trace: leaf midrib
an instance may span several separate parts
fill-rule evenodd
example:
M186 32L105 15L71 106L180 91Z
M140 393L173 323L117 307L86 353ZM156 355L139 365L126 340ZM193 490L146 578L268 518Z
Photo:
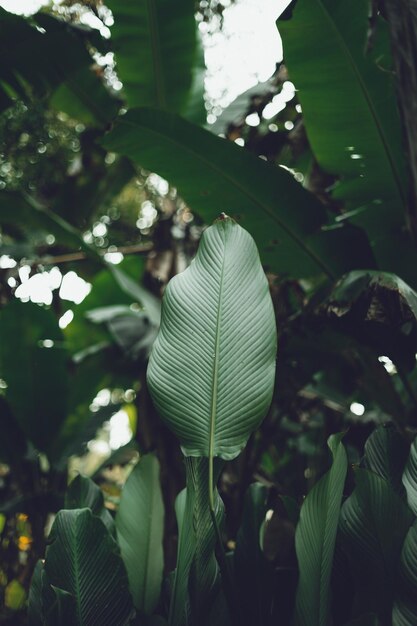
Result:
M217 402L218 380L220 356L220 337L221 323L222 305L224 278L225 263L226 257L226 241L227 235L225 230L224 234L223 247L224 245L222 265L220 278L219 293L217 307L217 313L215 337L215 353L213 369L211 400L210 430L209 437L209 461L212 471L214 451ZM209 483L209 489L213 486Z
M383 127L366 86L359 71L352 55L334 20L322 0L316 0L318 5L320 6L325 17L340 44L340 48L352 70L356 78L375 124L386 158L389 164L398 193L404 207L405 205L405 200L399 175L397 171L392 157L389 148L388 142L383 131Z
M276 222L285 233L296 242L296 243L317 265L326 275L329 278L335 278L335 274L315 252L290 228L270 209L268 205L259 201L257 197L234 177L230 176L226 171L217 166L210 160L205 157L202 152L197 152L185 144L152 127L149 131L176 147L188 152L190 156L194 157L212 171L221 179L227 181L230 185L249 198L253 204L270 217L272 221ZM149 130L143 123L132 122L121 118L117 123L135 128L142 127Z

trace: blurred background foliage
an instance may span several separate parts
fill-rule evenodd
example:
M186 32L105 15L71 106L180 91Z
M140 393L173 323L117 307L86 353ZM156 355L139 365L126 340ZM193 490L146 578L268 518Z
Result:
M49 4L33 16L21 17L0 9L0 269L0 564L1 624L26 623L24 608L34 565L44 552L46 535L55 514L63 505L66 485L78 472L93 478L102 488L108 510L116 511L121 488L140 454L156 450L161 466L161 483L166 512L164 542L166 572L174 569L177 535L173 501L184 485L184 469L177 443L161 422L150 401L145 380L147 358L158 327L161 297L168 280L190 263L204 226L225 210L255 235L270 282L280 332L276 390L270 413L241 456L226 467L219 487L228 512L225 543L234 547L246 489L255 478L270 488L270 510L280 510L283 495L300 500L330 465L324 444L331 433L347 429L345 440L351 464L360 462L365 440L376 425L392 421L409 440L416 433L417 413L417 253L413 229L416 207L412 198L416 182L406 148L413 129L395 105L404 98L396 36L384 2L373 2L369 18L367 2L293 1L277 22L284 44L284 60L269 79L240 94L224 111L204 93L203 41L221 30L228 1L159 0L133 4L123 0L67 2ZM272 527L268 558L276 565L295 570L291 519Z

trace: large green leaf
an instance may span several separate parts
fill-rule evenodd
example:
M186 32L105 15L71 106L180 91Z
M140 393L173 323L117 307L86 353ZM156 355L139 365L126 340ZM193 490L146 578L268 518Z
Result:
M399 568L399 577L393 610L392 621L393 626L414 626L417 622L417 521L414 521L405 538L401 554L401 558Z
M347 457L343 444L341 443L342 435L334 435L329 438L328 444L333 456L333 463L331 468L320 481L316 484L307 496L300 511L300 517L295 536L295 543L299 569L299 579L296 598L296 625L301 626L327 626L331 620L331 598L330 585L335 544L347 467Z
M260 249L263 262L278 273L288 273L300 277L323 273L329 276L336 276L355 267L374 267L374 261L363 232L352 227L320 230L326 224L326 211L314 196L303 189L290 173L262 160L233 143L220 138L170 113L148 109L135 109L120 118L113 129L101 142L109 149L126 155L142 166L161 175L175 185L190 207L208 222L214 220L221 209L237 219L254 237Z
M161 415L180 440L184 453L190 456L220 457L230 459L236 457L244 446L250 434L259 424L268 410L272 397L275 373L276 341L275 318L267 281L261 266L255 244L250 235L230 218L226 217L218 220L204 232L196 257L188 269L171 280L165 292L161 328L152 350L148 371L148 382L153 399Z
M405 503L385 480L368 470L356 469L356 488L344 504L342 508L340 526L342 544L349 560L356 591L354 606L354 612L357 616L366 611L375 612L384 624L390 623L395 580L402 546L408 530L413 521L413 515Z
M129 107L140 106L147 106L185 113L191 94L194 66L199 60L199 52L196 22L194 17L195 5L194 0L180 0L174 4L169 0L149 0L133 3L128 0L109 0L108 5L114 15L114 23L111 29L112 36L111 40L116 58L118 75L123 83L126 96ZM203 89L199 92L200 110L204 110Z
M22 303L15 298L0 312L0 371L7 384L6 398L21 429L39 450L48 452L66 416L68 391L67 355L63 342L63 337L55 316L52 311L31 303Z
M415 515L417 515L417 436L411 446L406 466L403 474L402 481L407 493L407 499L409 506Z
M85 626L123 626L128 623L132 612L132 603L128 588L126 572L116 543L109 534L101 520L93 515L90 509L78 509L74 510L63 510L58 513L52 528L46 553L45 569L49 584L71 594L74 599L74 625Z
M117 539L121 550L121 554L127 570L129 581L129 585L135 607L140 611L150 615L154 610L159 600L161 588L163 569L163 547L164 509L159 478L160 472L158 460L155 455L149 454L142 458L132 471L123 489L119 509L116 516Z
M394 89L394 77L391 71L390 47L386 23L379 17L372 49L365 53L368 22L368 3L359 0L299 0L295 5L292 19L278 23L283 42L285 60L291 77L297 88L309 140L319 164L328 172L342 177L342 181L334 190L335 197L345 200L353 214L352 221L365 228L372 241L381 268L400 273L405 279L404 270L408 270L406 260L414 257L411 243L404 231L405 187L401 133ZM413 268L409 268L408 277L413 274ZM396 254L401 244L402 255Z

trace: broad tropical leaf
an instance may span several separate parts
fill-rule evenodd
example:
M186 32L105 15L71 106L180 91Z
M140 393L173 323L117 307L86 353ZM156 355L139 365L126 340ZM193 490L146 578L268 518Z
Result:
M299 569L299 579L296 598L296 626L327 626L331 620L331 589L330 585L336 537L347 467L347 456L341 440L343 435L334 435L329 438L328 444L333 456L332 466L329 470L312 489L306 498L301 509L295 537L295 543Z
M399 568L399 576L393 609L392 622L393 626L414 626L417 622L417 521L414 521L405 538L401 554L401 558Z
M101 142L110 150L124 154L142 166L161 175L176 186L193 211L197 212L208 223L215 219L221 207L251 232L259 247L263 262L278 273L289 273L300 278L322 273L328 276L336 276L355 267L374 267L373 257L363 232L352 227L321 229L326 223L327 217L324 207L296 181L289 172L264 161L233 143L220 138L170 113L148 109L135 109L120 118L113 129Z
M116 517L117 538L123 560L128 574L130 590L135 607L140 611L147 614L152 614L159 600L161 588L163 569L163 546L164 509L159 478L160 472L158 460L155 455L149 454L142 458L132 471L123 489L119 508Z
M74 509L89 508L95 516L100 518L110 533L115 534L114 520L110 513L105 507L103 493L98 485L88 478L78 475L73 479L68 488L65 497L65 509Z
M251 433L265 416L271 402L275 375L276 337L275 317L267 282L254 241L250 234L228 217L219 220L204 232L196 257L188 269L171 280L165 292L161 328L152 350L148 371L148 381L154 401L161 415L180 440L184 453L189 456L219 457L230 460L238 455Z
M382 269L398 273L407 280L414 275L414 285L417 279L412 267L407 267L407 262L415 258L411 243L404 232L406 195L400 123L397 110L387 25L382 18L378 20L373 48L365 53L368 19L368 4L359 0L297 0L291 19L277 23L283 42L285 60L291 79L296 85L310 144L319 163L326 171L343 178L334 190L335 197L345 200L350 211L352 221L365 229L373 243L375 252ZM401 245L402 255L396 254Z
M112 35L111 39L117 62L117 71L123 85L129 107L140 106L148 106L177 112L186 113L193 85L194 66L199 62L198 32L194 15L195 7L193 0L181 0L173 4L170 0L149 0L132 4L129 0L109 0L108 5L114 15L114 23L111 29ZM201 85L199 109L204 113L203 85Z
M106 529L102 521L93 515L89 509L78 509L76 510L61 510L57 515L50 534L50 543L46 551L45 570L49 584L73 596L75 605L75 623L84 626L123 626L128 624L132 611L132 603L128 588L126 572L116 543Z
M417 514L417 438L415 438L411 446L406 466L403 474L402 481L407 493L407 500L410 508L416 516Z
M356 487L352 494L343 505L341 514L340 529L342 542L349 560L356 591L354 606L355 615L366 611L375 612L383 623L388 623L391 617L392 603L396 576L403 542L409 528L413 521L413 516L406 504L385 480L368 470L356 469Z

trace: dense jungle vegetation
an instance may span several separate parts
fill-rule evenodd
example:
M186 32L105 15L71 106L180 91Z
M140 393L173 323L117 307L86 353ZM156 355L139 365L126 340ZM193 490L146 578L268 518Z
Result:
M417 164L416 10L411 0L296 0L289 3L276 22L285 55L270 78L241 94L224 111L205 94L203 40L222 30L223 15L234 0L84 0L63 0L26 17L0 9L0 624L61 626L415 626L417 622Z

